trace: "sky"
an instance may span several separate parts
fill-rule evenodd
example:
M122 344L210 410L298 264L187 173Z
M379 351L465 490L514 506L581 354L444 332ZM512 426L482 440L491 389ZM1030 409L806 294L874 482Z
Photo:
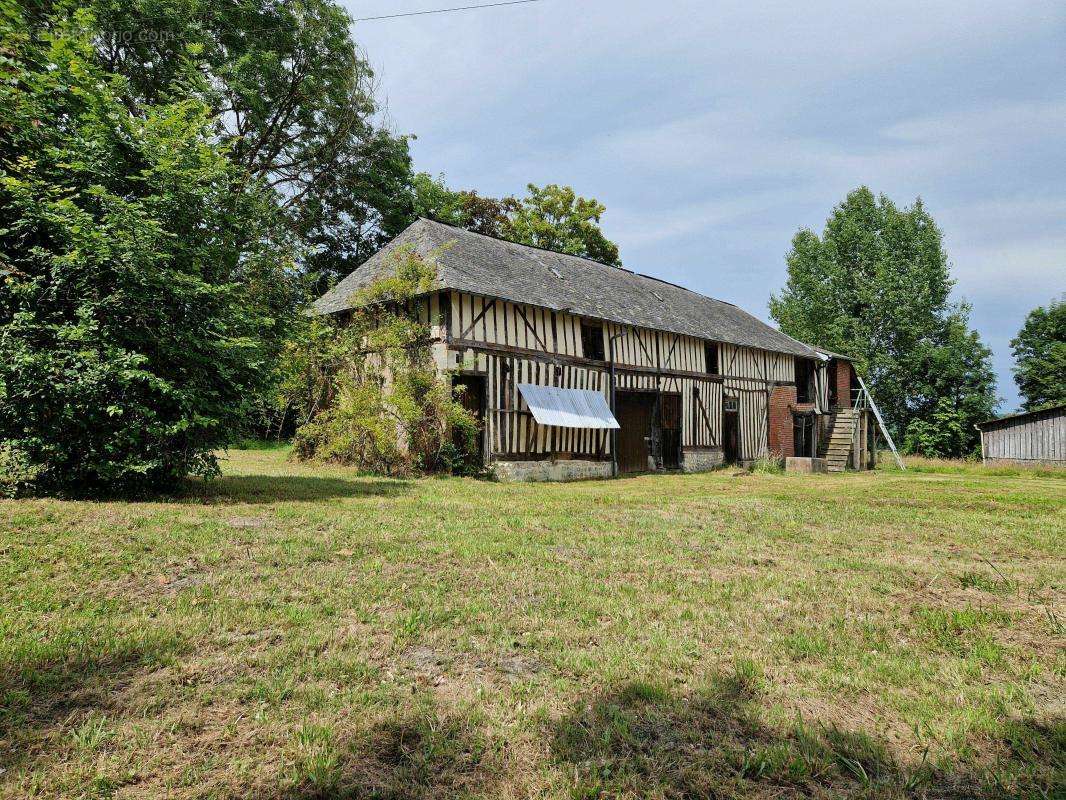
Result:
M411 146L416 170L444 175L449 185L491 195L524 194L528 182L568 184L607 206L601 228L619 245L624 266L730 302L768 320L767 299L784 285L790 239L803 226L820 232L832 208L863 183L904 206L920 196L942 229L956 284L955 297L973 304L972 321L993 354L1003 412L1018 406L1009 342L1030 310L1066 293L1066 2L896 1L890 4L763 2L690 2L686 0L543 0L521 5L353 23L353 33L376 73L387 124L396 132L417 135ZM353 18L485 3L490 0L343 0Z

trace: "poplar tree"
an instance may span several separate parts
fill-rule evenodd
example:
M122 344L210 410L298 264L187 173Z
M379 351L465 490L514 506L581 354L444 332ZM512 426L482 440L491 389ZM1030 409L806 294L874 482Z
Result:
M784 289L770 298L770 312L783 331L798 339L854 358L894 435L914 449L929 455L957 456L972 453L978 439L972 424L990 417L996 406L994 373L991 366L991 355L969 323L970 306L951 299L953 283L940 229L919 199L903 209L883 195L877 197L865 186L851 192L831 213L820 235L806 228L796 232L787 258L788 278ZM950 431L950 435L937 435L938 430Z

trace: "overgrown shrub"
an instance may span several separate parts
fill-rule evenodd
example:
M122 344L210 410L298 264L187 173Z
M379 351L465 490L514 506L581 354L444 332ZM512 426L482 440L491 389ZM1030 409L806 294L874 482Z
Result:
M348 464L376 474L403 476L426 472L468 473L478 470L472 458L478 433L477 422L452 395L450 376L439 372L432 358L428 330L409 313L413 299L435 287L435 265L402 248L394 256L395 275L363 289L354 300L357 308L345 325L319 318L308 325L303 336L288 349L285 385L291 404L309 419L296 433L293 452L297 458Z
M750 467L751 472L755 473L770 474L779 474L784 473L783 458L774 453L762 456L754 460Z

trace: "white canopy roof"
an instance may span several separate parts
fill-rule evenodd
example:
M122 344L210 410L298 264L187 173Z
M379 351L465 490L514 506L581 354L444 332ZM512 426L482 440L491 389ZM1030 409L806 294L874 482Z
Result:
M561 388L519 383L518 388L538 424L575 428L602 429L619 429L619 424L612 413L603 394L592 390Z

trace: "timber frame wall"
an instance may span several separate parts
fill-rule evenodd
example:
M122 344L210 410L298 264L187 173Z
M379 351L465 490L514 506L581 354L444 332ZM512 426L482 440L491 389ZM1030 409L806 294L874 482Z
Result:
M721 450L723 398L736 398L738 407L738 459L752 460L769 454L770 397L775 387L796 385L794 356L715 341L719 371L713 374L707 372L705 339L618 324L520 303L456 291L441 291L416 301L416 316L429 328L439 368L486 377L485 450L487 461L560 458L609 460L611 438L606 431L555 428L537 425L516 388L519 383L590 389L609 395L609 360L587 358L582 347L581 322L602 326L603 352L609 358L611 336L626 334L614 340L616 390L678 393L682 400L682 451Z

